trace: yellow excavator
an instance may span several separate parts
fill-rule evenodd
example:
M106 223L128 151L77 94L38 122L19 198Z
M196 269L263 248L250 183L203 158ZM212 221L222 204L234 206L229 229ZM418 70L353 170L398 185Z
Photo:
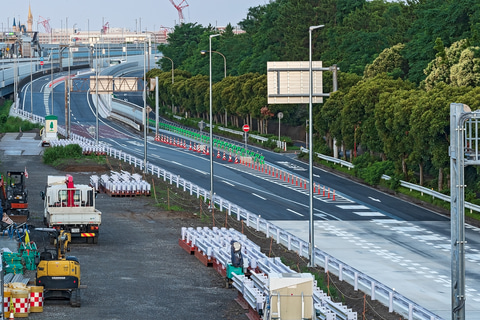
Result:
M77 258L72 256L66 256L66 252L70 252L69 244L71 241L71 234L63 230L58 230L51 228L37 228L36 231L43 231L55 233L56 237L54 242L56 247L56 252L46 249L41 254L37 264L36 277L36 286L44 286L44 299L52 298L62 299L69 299L72 307L81 307L80 282L80 264Z

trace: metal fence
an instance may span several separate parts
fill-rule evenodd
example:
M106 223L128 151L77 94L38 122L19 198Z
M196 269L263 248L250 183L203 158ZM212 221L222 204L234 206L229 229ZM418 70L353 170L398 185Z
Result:
M315 247L314 254L315 262L329 272L336 274L339 278L353 285L355 289L370 294L372 300L377 300L388 306L390 312L394 311L405 316L410 320L442 320L439 316L429 311L387 286L319 249ZM215 194L213 201L218 210L222 211L226 210L229 215L234 215L239 221L244 220L247 225L265 234L267 238L272 238L278 243L283 245L290 250L296 251L301 256L309 258L308 243L255 214ZM209 191L171 172L150 163L144 168L145 161L101 142L97 147L103 152L110 156L128 163L169 183L198 198L202 197L205 202L209 201ZM71 134L72 143L77 141L81 143L94 145L95 141L75 134ZM16 109L18 114L28 119L32 118L28 112ZM64 135L66 130L62 127L58 127L59 133Z
M437 191L421 186L401 180L400 181L400 185L403 187L420 192L422 195L426 194L438 199L448 202L450 202L450 195L446 195ZM355 166L351 163L347 161L328 156L323 154L315 153L317 157L326 161L329 162L335 163L348 168L352 170ZM475 211L480 213L480 206L465 201L465 208L470 209L471 212ZM308 154L309 150L302 147L300 151ZM392 178L386 175L382 175L382 179L388 180Z

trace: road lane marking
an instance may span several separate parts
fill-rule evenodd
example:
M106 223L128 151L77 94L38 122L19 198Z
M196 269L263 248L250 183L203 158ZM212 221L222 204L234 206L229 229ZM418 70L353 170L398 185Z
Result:
M367 216L385 216L385 215L379 212L353 212L354 214L358 214L357 215L366 217Z
M235 185L227 181L223 180L222 181L222 182L231 186L235 186Z
M287 211L289 211L295 214L303 217L304 215L297 212L288 208L287 207Z
M381 200L376 198L371 197L367 197L370 199L377 202L381 202Z
M362 205L338 205L336 206L342 209L360 210L362 209L369 210L367 209L371 209L366 206Z
M263 200L267 200L267 199L261 196L254 193L251 194Z

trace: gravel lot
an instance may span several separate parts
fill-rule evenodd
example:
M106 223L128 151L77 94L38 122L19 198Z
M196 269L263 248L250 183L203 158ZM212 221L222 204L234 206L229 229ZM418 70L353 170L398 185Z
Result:
M67 301L48 300L45 304L43 313L31 313L29 318L36 319L228 319L236 320L247 319L245 312L235 300L237 293L235 289L225 289L224 280L216 271L203 265L193 256L188 255L178 244L181 226L195 226L199 219L188 213L174 213L157 209L153 205L153 198L147 197L120 198L99 194L97 198L97 207L102 213L102 223L98 245L88 245L84 243L72 243L70 254L79 258L82 270L81 284L87 285L87 289L82 290L82 308L71 308ZM31 211L31 225L42 228L42 204L40 193L46 182L47 175L59 175L72 174L76 184L88 184L91 172L63 172L43 164L40 156L7 156L1 151L0 156L0 172L28 169L29 206ZM32 232L31 239L37 242L39 249L49 244L43 232Z

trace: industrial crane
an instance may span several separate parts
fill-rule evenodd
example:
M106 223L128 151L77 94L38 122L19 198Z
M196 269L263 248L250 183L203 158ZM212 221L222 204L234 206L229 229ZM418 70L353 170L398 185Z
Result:
M49 22L50 19L46 19L40 16L39 17L39 21L38 20L37 26L38 24L39 23L40 25L41 23L44 28L46 32L47 33L51 33L51 28Z
M108 32L109 26L109 22L106 22L102 27L101 32L102 34L106 34Z
M170 0L170 1L172 4L177 10L178 11L180 24L183 24L184 22L183 9L189 6L186 0L182 0L178 5L173 1L175 0ZM183 4L184 3L186 4Z

